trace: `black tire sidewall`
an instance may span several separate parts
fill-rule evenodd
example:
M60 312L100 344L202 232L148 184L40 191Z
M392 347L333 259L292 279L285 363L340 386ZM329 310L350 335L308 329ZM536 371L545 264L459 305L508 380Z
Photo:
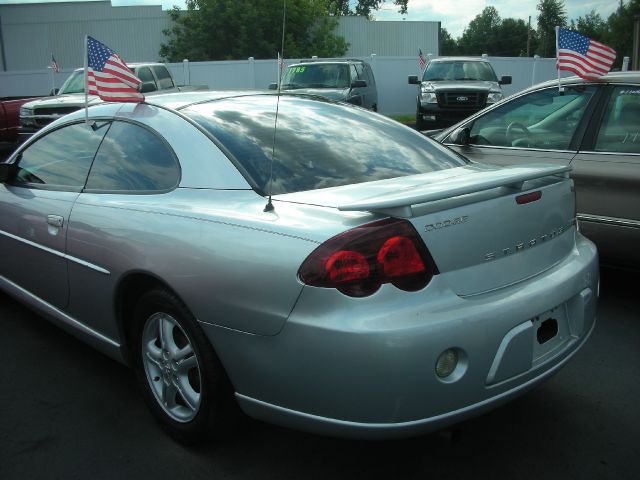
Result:
M144 399L154 416L168 433L177 440L187 444L194 443L214 433L220 403L222 374L220 364L208 339L187 307L172 293L163 289L156 289L143 294L135 307L132 328L132 360L134 371ZM172 316L188 337L198 361L201 385L201 401L199 409L194 418L187 422L179 422L170 417L159 403L150 386L143 363L142 335L147 319L152 315L159 312L167 313Z

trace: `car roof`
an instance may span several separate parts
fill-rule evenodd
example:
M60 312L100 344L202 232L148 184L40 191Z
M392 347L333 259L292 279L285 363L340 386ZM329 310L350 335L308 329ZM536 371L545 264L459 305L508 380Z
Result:
M365 64L366 62L362 60L358 59L346 58L324 58L320 59L302 59L295 63L288 66L313 63L322 64L343 64L358 63Z
M560 85L571 84L605 84L609 83L616 84L640 83L640 72L636 71L629 71L625 72L611 72L592 80L586 80L577 76L564 77L560 79ZM524 92L552 86L558 84L558 79L541 82L522 91Z
M126 65L130 68L140 67L143 66L147 67L154 66L166 66L165 64L157 62L133 62L131 63L127 63ZM75 69L74 68L74 72L84 70L84 67L80 67Z
M434 58L429 61L435 63L444 62L483 62L490 63L487 58L469 57L437 57L439 58Z
M205 91L183 92L161 94L150 96L145 98L145 103L175 110L179 110L198 103L203 103L222 99L239 97L243 96L276 95L278 93L271 90L219 90L217 91Z
M176 110L181 110L193 105L227 99L243 97L263 97L267 96L272 97L278 96L278 92L273 90L220 90L216 91L205 91L183 92L161 94L145 97L144 103L169 109ZM291 97L302 98L325 103L340 103L320 95L294 92L281 92L280 97Z

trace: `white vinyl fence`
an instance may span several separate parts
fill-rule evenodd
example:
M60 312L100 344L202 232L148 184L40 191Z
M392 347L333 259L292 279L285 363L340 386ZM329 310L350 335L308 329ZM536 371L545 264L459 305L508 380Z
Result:
M167 64L178 84L206 85L213 90L248 89L264 90L277 79L277 60L255 60L251 59L238 61L188 62ZM418 66L417 57L380 57L372 55L368 57L359 57L371 64L376 78L379 98L378 107L380 112L389 115L411 114L415 112L417 87L406 82L408 75L418 74ZM556 78L555 59L488 57L498 76L509 75L513 76L513 84L502 87L506 95L510 95L526 88L535 83ZM74 69L62 69L59 74L54 74L48 69L33 71L0 72L0 97L43 96L48 95L52 87L59 88ZM298 59L285 60L285 65L293 63Z

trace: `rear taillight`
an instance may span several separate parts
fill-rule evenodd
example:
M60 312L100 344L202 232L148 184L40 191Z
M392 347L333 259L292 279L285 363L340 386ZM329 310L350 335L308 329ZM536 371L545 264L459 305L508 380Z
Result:
M436 273L437 269L426 247L411 223L405 220L388 218L354 228L336 236L323 243L304 261L299 270L299 278L307 285L326 288L335 288L347 295L355 297L363 297L375 293L383 283L390 283L400 289L407 291L416 291L425 287Z

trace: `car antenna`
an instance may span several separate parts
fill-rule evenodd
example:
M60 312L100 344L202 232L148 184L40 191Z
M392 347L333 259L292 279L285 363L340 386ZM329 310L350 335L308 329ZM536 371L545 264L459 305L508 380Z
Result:
M284 47L285 33L286 11L286 0L283 0L283 16L282 29L281 52L278 52L278 78L276 111L275 115L273 139L272 144L272 153L268 186L269 193L268 202L263 211L265 212L269 212L274 210L272 199L273 170L273 166L275 158L275 151L277 127L279 108L279 104L281 93L282 76L284 63Z

